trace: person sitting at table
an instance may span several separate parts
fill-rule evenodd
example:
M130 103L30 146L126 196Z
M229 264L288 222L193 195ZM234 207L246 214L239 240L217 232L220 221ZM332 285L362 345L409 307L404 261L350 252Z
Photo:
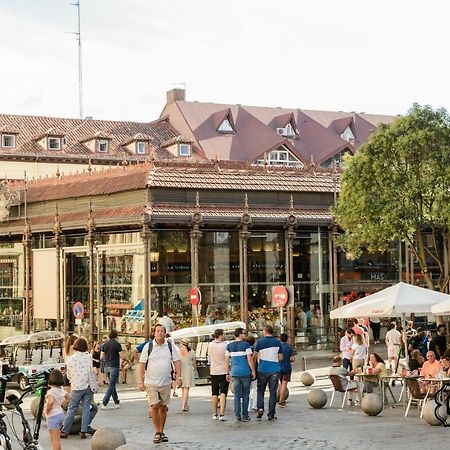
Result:
M416 349L411 352L411 353L409 361L409 370L414 373L412 374L414 375L418 375L425 361L421 354L420 350Z
M441 361L440 359L441 371L445 377L448 377L450 374L449 375L450 361L450 356L442 356Z
M365 377L364 382L364 393L373 393L373 388L379 386L380 380L388 375L384 360L376 353L371 353L369 356L369 370L371 369L374 375L372 376Z
M420 372L420 376L427 378L436 378L441 368L440 363L436 359L435 353L432 351L428 351L426 355L427 359L423 364ZM426 393L429 388L429 394L434 394L436 389L436 385L429 381L424 381L422 379L419 383L420 389L422 393Z
M352 380L348 380L347 377L355 374L355 371L350 371L342 366L342 358L339 356L335 356L333 359L333 364L329 371L329 375L339 375L343 389L348 389L348 404L351 405L353 404L352 394L352 390L357 388L357 382Z

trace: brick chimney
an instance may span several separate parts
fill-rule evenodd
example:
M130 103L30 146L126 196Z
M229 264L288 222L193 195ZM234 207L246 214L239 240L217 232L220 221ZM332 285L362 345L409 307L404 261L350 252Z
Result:
M167 92L167 104L171 104L177 101L184 101L185 99L185 89L180 88L176 88Z

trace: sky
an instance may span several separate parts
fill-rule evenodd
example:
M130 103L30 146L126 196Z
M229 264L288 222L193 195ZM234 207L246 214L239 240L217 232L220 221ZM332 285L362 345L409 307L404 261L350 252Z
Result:
M96 119L128 120L146 122L157 119L164 107L167 90L186 85L186 98L191 101L389 114L405 114L414 102L450 109L450 26L450 2L443 0L380 0L376 1L358 0L286 0L282 1L254 0L80 0L83 77L84 116L92 116ZM3 68L0 72L0 113L65 117L79 117L78 86L78 50L75 32L77 28L77 9L67 0L0 0L0 50Z

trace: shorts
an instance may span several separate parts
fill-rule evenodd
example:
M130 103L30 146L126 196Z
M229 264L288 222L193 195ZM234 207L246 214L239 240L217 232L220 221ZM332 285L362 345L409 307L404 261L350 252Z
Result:
M47 417L47 426L48 430L60 430L62 427L64 420L64 415L65 414L62 413Z
M167 406L169 404L172 384L162 386L154 385L146 385L147 396L150 407L157 404L160 403Z
M290 382L291 380L291 371L287 372L280 372L279 375L279 381L285 381Z
M397 345L389 345L387 349L388 349L388 358L397 357L398 357L398 352L399 346Z
M227 375L224 374L220 375L210 375L211 381L211 386L212 394L213 396L217 396L221 394L223 394L227 395L229 386L229 382L226 380L226 376Z

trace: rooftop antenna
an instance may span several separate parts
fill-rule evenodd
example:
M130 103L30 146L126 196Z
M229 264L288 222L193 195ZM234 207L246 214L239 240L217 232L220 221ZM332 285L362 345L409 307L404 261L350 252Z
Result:
M82 80L82 47L81 42L80 9L80 0L78 0L74 3L71 3L71 6L76 6L77 10L78 23L77 32L71 32L71 34L75 34L77 36L78 46L78 64L79 86L79 113L80 119L83 119L83 103Z

